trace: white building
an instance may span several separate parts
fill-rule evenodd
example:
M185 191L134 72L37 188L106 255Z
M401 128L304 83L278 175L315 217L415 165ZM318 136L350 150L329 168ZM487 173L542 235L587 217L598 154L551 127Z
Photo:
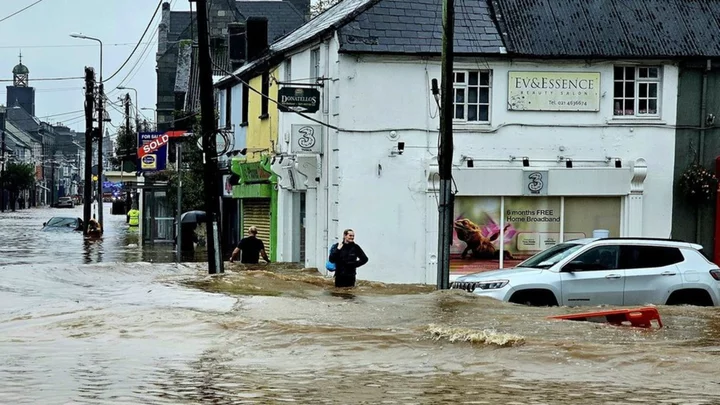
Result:
M451 265L453 274L508 266L560 241L606 232L611 236L670 237L678 70L669 60L629 59L578 60L579 54L551 60L513 53L493 21L502 21L484 1L457 16L455 75L454 167L456 228ZM329 246L340 239L344 228L352 228L371 261L358 271L358 278L401 283L435 283L437 278L439 109L431 91L431 80L441 78L439 51L441 2L423 2L346 0L271 46L271 54L234 72L242 77L264 64L281 67L271 85L319 89L321 109L308 115L323 125L291 112L280 114L274 171L279 177L278 261L294 261L304 247L305 266L323 269ZM469 239L471 244L467 258L461 258ZM534 40L541 41L543 33L534 32ZM475 239L461 235L467 230Z

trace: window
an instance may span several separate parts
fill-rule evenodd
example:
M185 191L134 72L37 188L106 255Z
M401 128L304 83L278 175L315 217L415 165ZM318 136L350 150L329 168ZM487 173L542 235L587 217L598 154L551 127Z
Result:
M248 118L249 96L249 88L248 86L243 84L242 87L242 121L241 126L246 126L248 123Z
M261 106L261 114L260 118L267 118L269 115L268 109L269 107L269 100L268 100L270 80L268 71L265 71L262 75L261 82L262 80L262 87L261 91L262 95Z
M684 261L684 257L678 248L653 246L621 246L621 268L626 269L658 268L672 265Z
M317 80L320 76L320 50L321 49L317 48L310 51L310 63L311 65L310 76L313 80Z
M614 116L656 117L659 116L660 72L661 68L657 66L630 67L626 66L616 66L614 69Z
M490 110L490 92L491 86L490 81L491 75L490 71L454 71L454 104L455 108L454 119L467 122L489 122Z
M228 88L226 91L225 104L225 128L230 130L231 126L231 122L232 102L232 98L231 96L232 88Z
M284 80L287 84L288 83L292 81L292 63L291 59L287 59L285 62L284 73Z
M618 260L619 246L600 246L591 249L581 254L564 267L564 271L571 269L574 271L611 270L618 269Z

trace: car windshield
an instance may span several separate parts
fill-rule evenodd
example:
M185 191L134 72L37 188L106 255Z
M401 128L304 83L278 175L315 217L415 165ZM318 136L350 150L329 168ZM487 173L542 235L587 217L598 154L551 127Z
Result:
M515 267L538 268L549 268L566 257L572 254L585 245L581 244L575 243L561 243L545 250L533 256L519 264Z
M76 218L58 217L53 217L47 222L46 226L51 227L76 227L78 222Z

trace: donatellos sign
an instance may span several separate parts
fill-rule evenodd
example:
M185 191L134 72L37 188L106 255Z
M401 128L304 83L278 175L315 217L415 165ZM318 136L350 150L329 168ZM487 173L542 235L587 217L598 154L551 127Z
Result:
M314 88L296 87L292 87L286 86L278 90L278 109L282 112L295 112L314 113L319 110L320 102L320 94L318 90Z

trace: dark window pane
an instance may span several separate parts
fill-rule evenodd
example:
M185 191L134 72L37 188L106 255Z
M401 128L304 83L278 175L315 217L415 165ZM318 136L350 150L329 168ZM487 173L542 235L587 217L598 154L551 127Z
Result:
M646 68L639 68L638 71L638 77L641 78L647 78L648 76L648 69Z
M458 119L464 119L464 105L456 105L455 108L455 118Z
M639 97L647 97L648 95L648 84L646 83L639 83L638 85L639 93Z
M648 114L656 114L658 113L657 106L657 99L651 99L649 100L648 101Z
M623 74L624 70L622 67L615 67L614 70L614 80L623 80L624 76Z
M634 115L634 100L625 100L624 105L624 111L625 109L624 115Z
M456 89L456 94L455 101L458 103L463 103L465 100L465 90L463 89Z
M638 109L640 114L646 114L647 112L647 100L645 99L640 99L638 105Z
M617 82L614 82L614 97L623 97L623 82L619 81L615 81Z
M479 98L479 102L482 103L489 103L489 88L480 88Z
M624 115L623 108L623 103L622 99L615 99L614 102L614 115Z
M613 270L618 268L619 250L619 246L601 246L592 249L582 254L576 258L572 259L573 263L579 264L575 271Z
M658 84L656 83L650 83L648 84L649 88L649 96L652 97L657 97L658 91Z
M471 103L477 103L478 97L478 87L468 88L468 102Z
M633 67L626 67L625 70L625 80L634 80L635 78L635 68Z
M670 247L644 246L621 246L621 268L630 270L634 269L653 268L658 268L673 265L684 261L684 258L679 249Z
M467 113L467 120L470 121L477 121L478 119L478 106L476 105L468 105Z
M456 73L456 83L465 83L465 74L461 72L457 72L459 73Z
M489 85L489 81L490 73L488 72L481 72L480 75L480 85L487 86Z
M625 85L625 92L624 97L628 97L627 98L636 96L635 95L634 89L635 83L633 82L626 82Z
M478 72L470 72L469 75L468 73L469 85L477 85L478 83Z
M489 106L485 106L481 105L480 107L479 105L479 121L488 122L489 120Z
M658 78L659 76L659 69L655 67L653 67L648 69L648 77L653 78Z

